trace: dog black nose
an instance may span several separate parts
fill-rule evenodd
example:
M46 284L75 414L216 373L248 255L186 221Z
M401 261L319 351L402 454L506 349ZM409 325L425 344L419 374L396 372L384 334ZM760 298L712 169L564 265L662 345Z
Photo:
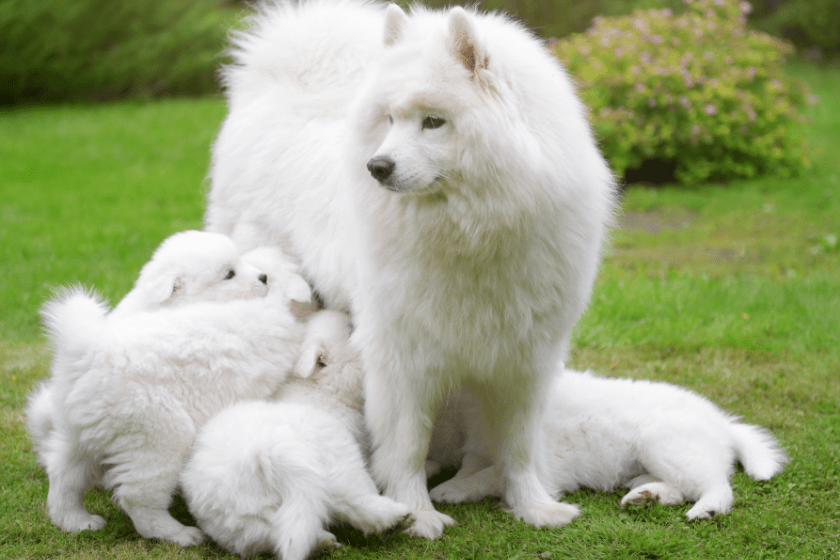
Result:
M258 278L262 283L267 284L267 275L263 273L264 274L260 274Z
M385 157L374 157L367 162L367 167L373 177L380 182L386 181L391 175L395 167L395 162L389 158Z

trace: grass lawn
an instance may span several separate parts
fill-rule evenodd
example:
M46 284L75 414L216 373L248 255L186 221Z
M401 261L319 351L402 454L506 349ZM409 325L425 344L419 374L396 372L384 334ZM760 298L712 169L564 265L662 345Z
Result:
M399 535L366 539L352 529L335 530L344 547L329 553L329 558L705 558L837 558L840 551L840 241L840 68L815 69L795 63L789 69L810 83L820 98L808 133L815 165L806 177L781 181L772 177L723 185L705 184L686 188L633 186L624 193L622 227L614 232L590 308L578 326L570 365L610 375L663 380L681 384L713 399L726 409L773 430L793 459L784 472L769 482L756 483L739 470L733 480L735 503L732 513L711 522L689 523L683 517L689 506L619 509L620 495L580 491L567 499L582 506L584 514L563 530L533 530L500 511L493 501L440 508L460 522L434 542ZM89 493L86 507L109 521L105 530L68 535L51 525L44 510L48 480L36 463L20 415L33 382L48 375L49 355L40 330L37 310L56 286L78 282L96 287L114 303L129 290L139 270L162 239L178 230L201 227L210 144L226 111L220 99L18 109L0 114L0 445L0 558L226 558L213 543L189 549L139 538L127 517L100 491ZM188 519L182 503L176 500L175 514Z

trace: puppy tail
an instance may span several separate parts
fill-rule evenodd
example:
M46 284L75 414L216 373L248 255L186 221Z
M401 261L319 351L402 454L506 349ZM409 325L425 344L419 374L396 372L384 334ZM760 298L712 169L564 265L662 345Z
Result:
M33 447L37 455L39 464L46 469L46 456L49 450L49 440L54 428L54 413L53 392L51 383L47 381L39 384L29 397L25 412L25 420L27 428L33 443Z
M82 358L90 345L102 332L105 317L109 309L103 298L93 291L79 286L68 287L57 290L54 298L46 303L41 310L42 321L53 346L54 354L53 375L66 371L72 371L79 368L67 367Z
M731 426L731 432L735 440L735 448L738 459L749 476L756 480L767 480L780 472L789 459L772 434L763 428L756 426L742 423L733 419Z

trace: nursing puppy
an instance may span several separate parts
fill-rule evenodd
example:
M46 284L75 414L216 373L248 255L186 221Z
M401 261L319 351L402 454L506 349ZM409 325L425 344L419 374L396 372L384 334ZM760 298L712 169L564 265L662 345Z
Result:
M610 492L624 486L631 490L621 499L621 505L659 503L664 505L695 502L686 514L689 520L704 520L729 512L733 502L730 480L736 461L740 462L748 475L757 480L766 480L779 473L788 460L772 435L762 428L744 423L722 411L710 401L692 392L667 383L606 378L567 370L555 378L548 391L546 407L540 427L542 444L538 456L538 470L541 481L551 495L558 497L583 487ZM464 466L454 478L434 488L430 494L435 501L449 503L476 501L489 496L502 497L501 485L489 465L491 448L488 442L476 446L481 437L473 437ZM460 405L470 407L469 399L464 399Z
M262 297L267 293L267 277L265 273L242 259L236 245L229 237L214 233L188 230L176 233L164 240L141 271L133 289L119 303L111 314L128 314L143 311L172 307L198 301L221 301Z
M96 296L80 288L66 289L45 305L42 314L54 352L51 377L33 393L27 411L27 422L36 450L49 478L48 512L52 522L68 532L103 528L105 519L87 512L83 504L84 493L96 483L113 492L115 502L127 512L141 537L166 539L186 546L202 542L200 530L182 525L168 514L171 495L197 429L215 412L238 400L268 397L284 381L297 360L304 327L289 313L289 298L309 301L310 291L304 280L278 263L268 294L264 298L211 302L194 302L130 313L108 314L108 307ZM207 271L194 271L193 279ZM265 287L265 279L256 281Z
M281 560L303 560L320 547L338 546L335 536L326 530L331 521L346 522L367 534L410 525L414 520L410 508L380 495L365 466L367 444L362 413L363 370L357 352L349 346L347 316L333 311L321 311L311 318L297 370L302 378L290 378L280 389L273 402L249 401L236 404L215 415L199 432L190 458L181 475L181 486L187 505L203 531L228 551L247 557L271 551Z
M512 512L534 526L561 526L579 514L576 507L554 501L540 484L535 463L535 435L544 386L558 361L565 358L572 328L588 302L615 196L613 177L597 149L582 107L564 70L538 39L506 17L457 8L437 12L414 6L410 16L396 6L358 0L313 0L263 5L247 31L234 35L233 64L223 72L230 109L214 148L205 228L232 236L239 245L277 244L300 261L302 271L328 307L352 312L365 368L366 419L373 439L372 471L384 494L413 508L418 518L410 533L434 539L454 520L434 510L427 492L424 465L432 424L444 396L467 384L476 392L492 432L493 453Z

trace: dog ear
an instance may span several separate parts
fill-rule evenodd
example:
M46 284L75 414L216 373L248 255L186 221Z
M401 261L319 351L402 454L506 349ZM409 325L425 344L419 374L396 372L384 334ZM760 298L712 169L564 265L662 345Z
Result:
M181 281L173 275L164 275L157 278L148 284L146 291L152 303L162 303L170 298L181 286Z
M290 299L297 302L304 303L309 303L312 296L312 292L310 286L304 278L297 274L290 274L287 292Z
M388 5L385 16L384 37L384 44L389 47L395 44L399 39L402 34L403 28L410 21L405 12L397 5L392 3Z
M454 55L474 76L480 71L487 67L488 57L477 39L477 32L471 17L463 8L456 6L450 12L448 25L450 50Z

